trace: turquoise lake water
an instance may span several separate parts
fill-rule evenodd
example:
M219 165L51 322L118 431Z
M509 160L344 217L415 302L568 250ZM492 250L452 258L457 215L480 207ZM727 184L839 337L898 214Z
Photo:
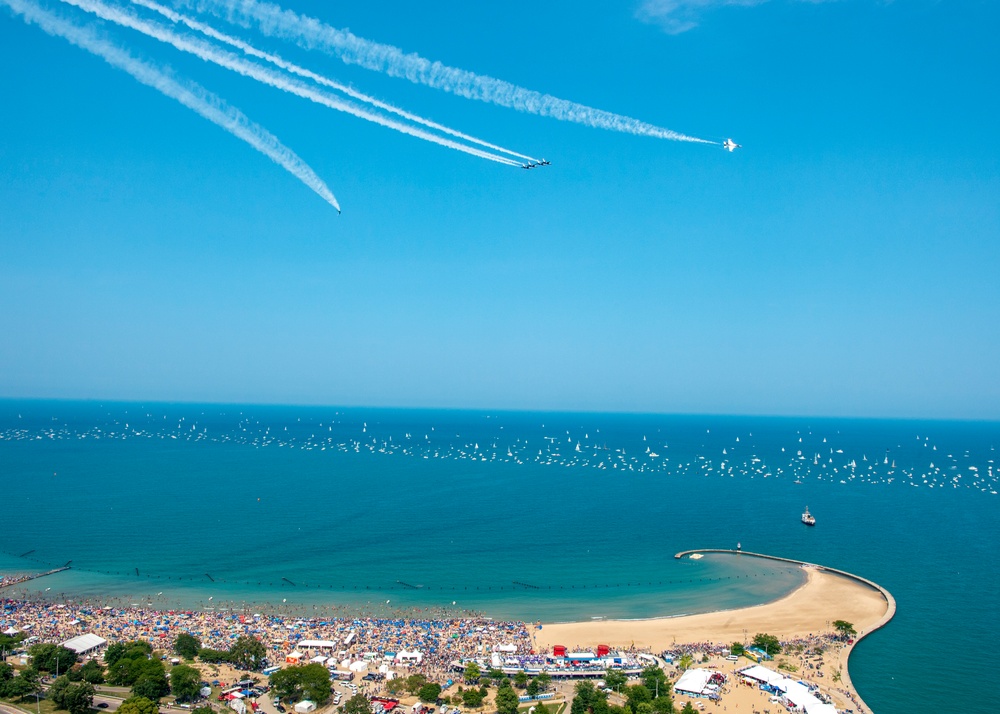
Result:
M851 659L852 678L866 700L879 714L948 709L955 695L930 680L957 677L980 692L963 710L1000 711L1000 696L983 687L993 674L990 660L981 656L998 639L1000 507L995 446L1000 440L1000 423L979 423L689 416L511 413L285 407L0 401L0 485L6 524L0 539L0 572L34 571L71 560L74 569L36 582L48 594L173 604L270 603L304 611L332 606L366 613L425 608L552 622L602 617L635 618L737 607L775 599L802 581L795 567L723 556L677 561L672 554L688 548L736 547L829 565L868 577L892 591L900 608L892 624L860 643ZM802 526L798 517L807 504L819 520L815 529Z

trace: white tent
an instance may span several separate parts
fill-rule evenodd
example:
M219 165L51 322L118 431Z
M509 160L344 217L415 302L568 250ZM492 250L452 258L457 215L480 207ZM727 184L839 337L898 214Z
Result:
M19 630L13 627L9 627L8 629L3 631L3 634L7 635L11 635L11 636L16 634L20 631Z
M834 706L822 702L804 685L777 672L759 665L755 665L739 672L744 676L759 682L765 683L783 692L783 696L794 706L803 710L808 714L837 714Z
M302 640L297 643L297 648L308 649L334 649L338 647L338 643L328 640Z
M759 665L754 665L739 672L741 675L762 683L779 688L784 691L785 687L783 686L787 678L775 671Z
M349 667L350 671L359 672L366 671L368 668L368 664L361 660L357 660L359 661L352 662Z
M294 711L298 714L307 714L316 710L316 706L315 703L309 700L303 700L295 704Z
M676 693L691 696L708 696L717 691L717 687L709 684L711 677L717 673L711 670L698 668L699 669L690 669L686 671L675 684L673 688Z
M493 650L499 652L509 653L513 653L517 651L517 647L512 644L508 644L504 645L498 645L494 646Z
M801 707L808 714L836 714L836 709L831 705L822 702L804 685L792 680L787 680L787 686L784 697L797 707Z
M396 655L395 659L400 662L414 662L418 664L422 663L423 656L421 652L417 651L409 651L401 650Z
M107 644L107 640L94 634L85 634L70 639L63 643L62 646L75 652L79 655L86 654Z

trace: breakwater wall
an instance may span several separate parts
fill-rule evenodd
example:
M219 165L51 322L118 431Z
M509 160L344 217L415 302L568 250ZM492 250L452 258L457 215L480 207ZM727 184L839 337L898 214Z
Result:
M674 556L676 560L694 554L703 554L716 553L752 557L804 566L838 575L847 578L864 585L880 593L886 603L886 611L878 621L865 629L859 630L854 640L848 646L845 655L845 664L842 674L842 680L850 692L855 694L859 707L864 711L871 712L871 708L864 702L851 681L848 669L846 665L855 646L865 637L889 623L895 615L897 606L895 599L888 590L872 581L852 573L823 565L777 556L740 550L726 549L696 549L678 552Z
M66 566L56 568L45 572L34 574L20 578L8 583L0 585L0 589L20 585L26 582L64 571L69 570L71 566Z

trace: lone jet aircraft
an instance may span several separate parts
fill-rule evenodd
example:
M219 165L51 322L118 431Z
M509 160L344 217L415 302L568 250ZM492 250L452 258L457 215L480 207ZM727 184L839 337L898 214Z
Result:
M742 146L734 142L731 138L727 138L723 143L723 147L727 149L729 152L733 152L737 148L742 148Z

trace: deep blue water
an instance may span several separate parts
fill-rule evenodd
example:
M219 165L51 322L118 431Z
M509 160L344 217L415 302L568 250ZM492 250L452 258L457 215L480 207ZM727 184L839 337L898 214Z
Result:
M934 677L990 682L991 662L981 656L999 637L1000 578L995 550L1000 534L996 453L1000 424L694 416L508 413L286 407L110 404L0 401L0 483L6 523L0 538L0 571L24 571L73 560L73 570L37 582L55 593L176 603L275 602L303 610L330 604L374 612L422 606L549 621L672 614L739 606L773 599L801 582L796 569L729 557L675 561L675 551L704 547L744 548L843 568L881 583L896 596L899 608L895 621L858 645L850 665L855 684L878 713L947 709L954 694L929 682L926 665L933 661ZM963 710L1000 711L1000 696L982 690ZM802 527L798 517L806 504L819 519L816 528Z

